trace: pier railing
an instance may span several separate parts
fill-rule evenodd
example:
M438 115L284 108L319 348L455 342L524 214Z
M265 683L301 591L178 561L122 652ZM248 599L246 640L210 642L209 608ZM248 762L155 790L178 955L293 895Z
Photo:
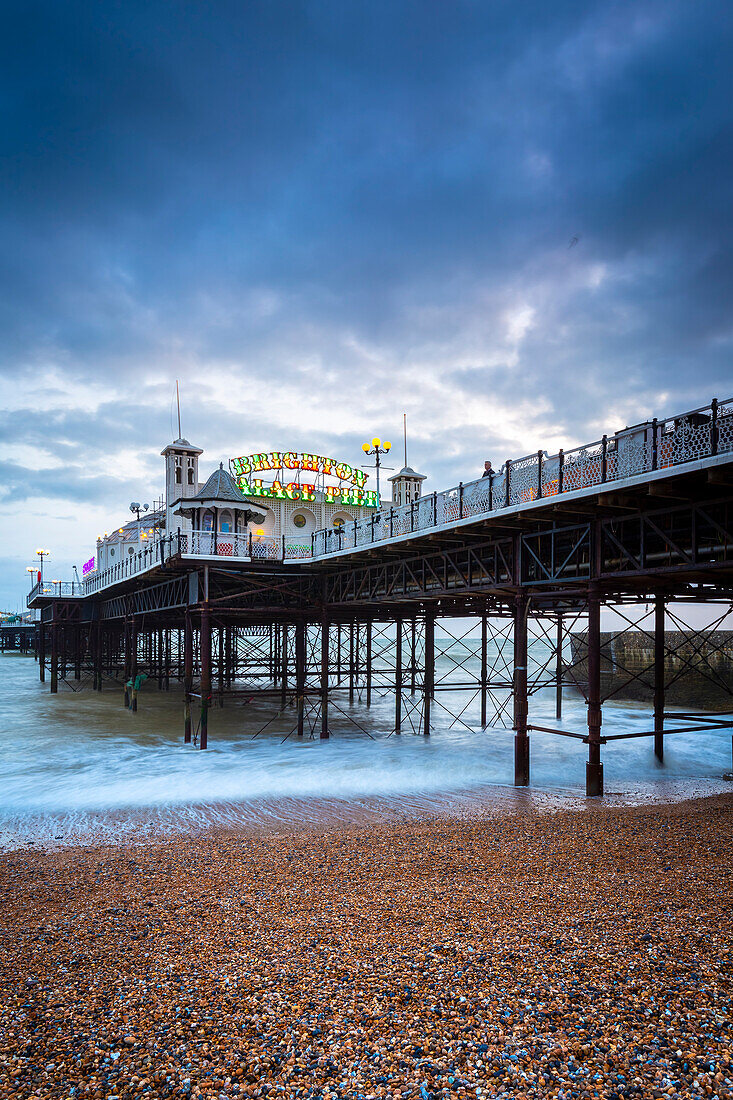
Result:
M368 520L353 521L335 529L321 529L313 535L313 555L318 557L429 529L599 485L622 481L639 475L685 464L733 451L733 402L733 398L675 416L650 421L604 436L595 442L550 456L541 450L516 460L508 460L498 472L419 499L411 504L378 512Z
M85 583L74 581L43 581L36 584L31 590L27 598L27 603L39 596L51 598L66 597L83 597L86 593Z

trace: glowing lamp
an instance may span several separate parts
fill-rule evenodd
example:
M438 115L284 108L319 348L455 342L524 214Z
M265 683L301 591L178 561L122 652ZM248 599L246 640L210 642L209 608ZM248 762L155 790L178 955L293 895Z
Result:
M369 444L366 443L362 445L362 450L366 453L368 454L369 450Z
M391 448L391 442L386 441L383 445L385 451L389 451Z
M264 530L261 528L257 528L255 534L259 537L264 535Z
M376 437L372 439L372 446L375 447L379 447L381 443L381 440L377 437Z

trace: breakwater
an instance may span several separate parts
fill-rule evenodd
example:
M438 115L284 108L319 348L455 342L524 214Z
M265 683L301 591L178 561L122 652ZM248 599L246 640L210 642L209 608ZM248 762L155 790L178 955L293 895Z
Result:
M664 650L666 706L689 707L721 710L733 706L733 631L708 631L699 632L665 631ZM617 633L601 632L601 685L604 698L612 697L652 703L654 691L654 640L652 636L636 629ZM570 659L564 662L564 677L567 684L575 683L582 688L587 682L587 633L571 635Z

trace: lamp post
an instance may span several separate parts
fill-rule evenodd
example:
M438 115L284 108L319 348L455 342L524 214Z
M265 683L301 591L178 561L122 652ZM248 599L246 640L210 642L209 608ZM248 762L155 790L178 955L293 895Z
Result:
M377 494L378 500L380 496L379 474L380 468L380 456L389 453L391 446L391 442L385 441L384 443L376 436L370 443L364 443L361 448L367 456L375 456L376 482Z
M138 502L131 502L129 507L131 512L136 514L137 519L139 523L140 517L140 511L146 512L149 508L149 503L141 504Z
M40 559L40 579L41 585L43 582L43 563L44 557L50 556L50 551L46 549L37 549L36 552Z
M26 567L26 571L33 576L36 576L37 572L37 568L34 566ZM31 580L31 590L34 586L33 580Z

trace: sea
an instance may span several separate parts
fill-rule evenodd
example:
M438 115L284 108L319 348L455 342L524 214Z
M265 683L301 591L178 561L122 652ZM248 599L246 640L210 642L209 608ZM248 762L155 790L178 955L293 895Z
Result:
M394 733L394 692L378 673L369 708L362 688L351 704L346 684L332 695L329 740L320 740L316 711L309 712L305 737L297 738L294 707L279 712L279 701L242 695L210 710L208 749L183 744L183 695L180 683L163 692L150 680L141 688L137 713L125 709L122 684L106 679L103 692L94 692L89 681L63 680L56 696L41 682L33 655L0 653L0 688L3 700L0 740L0 848L132 843L154 836L188 835L207 828L266 830L380 821L418 816L530 809L584 808L586 746L574 739L538 732L531 734L531 785L525 789L513 788L513 733L506 689L492 691L492 725L481 729L478 692L468 684L479 675L478 643L473 640L444 644L436 669L437 686L429 738L419 732L420 695L404 691L402 733ZM671 801L731 791L731 729L668 735L663 765L656 760L649 736L614 742L603 747L606 801L634 804ZM586 706L577 688L564 687L561 722L555 720L555 687L543 678L530 701L530 723L585 734ZM648 705L615 699L603 704L603 734L641 732L653 728Z

